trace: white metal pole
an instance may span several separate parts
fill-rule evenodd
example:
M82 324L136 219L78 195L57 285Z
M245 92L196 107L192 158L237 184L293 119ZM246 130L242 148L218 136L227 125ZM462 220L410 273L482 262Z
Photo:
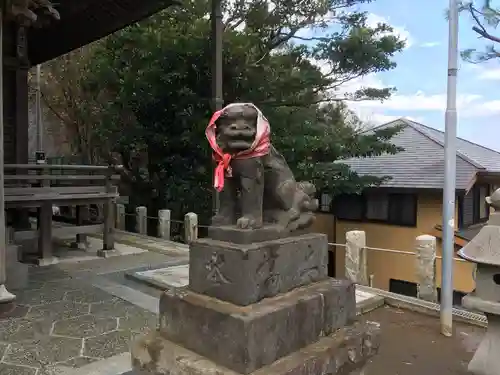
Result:
M5 202L4 195L4 121L3 98L3 27L3 20L4 8L3 1L0 5L0 303L4 303L9 302L15 299L15 295L8 292L5 286L6 278L6 249L7 245L6 240Z
M453 281L454 243L455 217L456 175L456 144L457 122L457 111L456 107L457 85L458 43L458 20L459 16L457 0L449 0L449 33L448 56L447 99L447 104L445 116L445 167L443 201L443 243L442 266L441 305L440 309L441 329L441 333L445 336L452 336Z
M36 69L36 118L37 140L37 151L43 151L43 132L41 106L41 86L40 82L41 78L41 66L37 64Z

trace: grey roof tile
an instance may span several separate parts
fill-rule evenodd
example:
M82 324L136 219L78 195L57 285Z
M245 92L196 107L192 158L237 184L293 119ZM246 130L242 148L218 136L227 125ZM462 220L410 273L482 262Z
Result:
M354 158L338 161L348 165L359 174L363 175L384 176L389 176L393 178L382 185L388 187L438 189L442 189L444 184L444 133L440 131L406 119L400 119L377 127L377 129L400 125L404 128L392 138L392 143L405 149L394 155L387 154L369 158ZM500 153L462 139L458 138L457 143L457 167L456 184L457 189L466 189L477 171L481 170L494 171L500 171Z

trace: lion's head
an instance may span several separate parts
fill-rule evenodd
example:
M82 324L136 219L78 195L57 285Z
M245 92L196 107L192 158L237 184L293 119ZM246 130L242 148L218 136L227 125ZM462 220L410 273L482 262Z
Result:
M251 148L256 136L257 130L257 126L258 112L254 106L247 104L242 104L227 107L217 120L216 125L216 135L217 143L223 151L231 153L243 151Z

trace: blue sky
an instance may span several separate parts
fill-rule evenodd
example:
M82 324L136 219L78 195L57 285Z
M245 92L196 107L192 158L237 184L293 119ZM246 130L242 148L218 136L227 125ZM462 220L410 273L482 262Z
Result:
M369 22L383 21L393 26L398 34L407 39L408 47L396 57L397 67L392 71L363 78L360 82L354 82L349 85L356 89L356 85L393 86L397 88L397 92L390 100L383 102L365 102L353 104L352 108L365 120L379 124L401 117L407 117L439 129L444 130L444 111L446 99L448 25L445 15L449 0L375 0L372 4L364 5L361 9L370 12ZM480 65L459 61L458 90L458 105L459 113L458 136L500 151L500 60L491 63ZM459 49L464 49L477 46L485 46L485 41L479 40L471 29L472 23L464 13L460 21Z

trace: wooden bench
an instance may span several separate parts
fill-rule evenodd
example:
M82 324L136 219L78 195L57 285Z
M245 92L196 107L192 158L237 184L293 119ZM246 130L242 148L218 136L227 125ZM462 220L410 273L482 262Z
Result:
M38 238L39 264L49 264L53 262L52 249L52 236L65 237L72 235L80 236L93 233L103 233L103 249L99 254L105 256L107 252L114 250L114 208L116 199L119 195L116 186L113 185L113 181L119 180L119 175L114 175L116 168L105 166L69 165L5 164L5 208L38 208L38 230L23 230L14 232L14 239L18 241ZM82 225L82 220L77 213L77 226L66 226L58 228L52 228L53 206L72 206L83 207L92 204L103 204L104 224ZM88 173L82 175L82 171ZM17 174L7 174L13 172Z

